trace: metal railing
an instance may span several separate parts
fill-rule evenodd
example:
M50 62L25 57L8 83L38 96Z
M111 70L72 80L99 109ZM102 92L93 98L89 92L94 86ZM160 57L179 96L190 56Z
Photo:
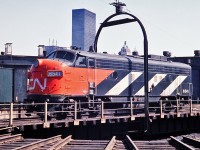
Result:
M163 118L164 118L164 115L169 114L174 114L178 117L180 117L181 114L189 114L190 116L194 116L195 114L200 112L200 105L198 105L198 101L200 100L191 100L193 99L186 100L182 100L178 99L176 100L160 100L160 109L159 107L160 113L160 117Z
M44 128L49 128L52 121L57 122L72 122L78 126L80 121L89 121L100 120L101 123L106 123L106 119L118 119L123 118L130 119L132 122L137 117L146 117L145 114L144 101L137 101L129 100L131 101L107 102L101 101L93 103L95 109L85 109L81 106L86 106L90 104L86 102L77 102L75 101L71 103L52 103L44 102L46 103L24 104L20 103L0 104L0 127L10 126L8 127L17 126L16 122L20 120L27 121L34 123L34 119L38 119L39 123L43 124ZM160 118L164 118L165 115L172 114L178 117L182 114L188 114L193 117L195 114L200 113L200 108L197 102L199 100L182 100L176 99L178 100L160 100L160 104L156 106L151 106L150 104L149 111L149 116L153 115L160 116ZM29 107L36 107L39 111L28 112L25 110ZM69 109L61 109L62 107L67 108ZM54 106L54 109L51 107ZM27 115L31 114L31 116Z

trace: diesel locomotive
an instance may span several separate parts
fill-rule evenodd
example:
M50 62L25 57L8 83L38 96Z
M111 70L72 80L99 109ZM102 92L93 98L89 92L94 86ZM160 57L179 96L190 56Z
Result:
M44 59L38 59L32 66L28 75L29 82L28 93L28 102L40 103L46 101L50 103L73 102L77 102L80 109L96 109L100 108L95 105L96 102L106 101L110 102L111 108L115 107L114 103L117 102L122 101L126 102L131 100L136 101L140 100L146 103L149 102L149 106L154 105L160 105L159 100L176 100L177 98L181 100L187 100L191 98L192 94L191 69L189 65L181 63L169 61L163 56L156 56L150 55L148 59L148 43L145 29L141 22L138 18L131 14L125 12L121 9L126 4L116 1L117 2L110 4L116 7L116 13L108 17L100 26L94 41L94 49L88 52L79 50L69 49L58 49L52 52ZM97 53L97 42L102 28L132 22L137 22L141 27L144 38L144 57L137 55L118 55L101 53ZM119 15L127 15L133 19L128 18L112 21L108 21L112 18ZM60 109L67 109L62 107L58 105L55 106ZM47 107L51 110L55 109ZM144 99L146 95L148 98Z
M39 103L47 100L51 103L68 102L73 101L82 102L86 102L89 104L87 105L80 106L80 108L89 108L94 107L94 102L105 101L115 102L118 101L128 101L132 98L144 98L144 76L143 67L144 69L143 57L138 56L118 55L99 53L67 49L52 51L45 59L38 59L32 66L28 74L29 83L28 92L28 101L30 102ZM149 87L149 103L158 104L160 99L166 99L175 100L178 95L180 99L186 100L192 97L191 67L185 64L169 61L163 56L157 56L149 55L148 75L149 77L148 81Z

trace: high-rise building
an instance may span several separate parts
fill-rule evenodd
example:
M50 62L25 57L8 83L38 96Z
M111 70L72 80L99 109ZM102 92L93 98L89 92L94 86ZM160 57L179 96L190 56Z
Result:
M96 14L92 12L85 9L75 9L73 10L72 11L72 45L81 48L81 50L88 51L90 46L93 46L94 41L96 32Z

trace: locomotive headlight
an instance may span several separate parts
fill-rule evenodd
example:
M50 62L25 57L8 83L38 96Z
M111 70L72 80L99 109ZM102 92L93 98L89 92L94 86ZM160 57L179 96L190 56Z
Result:
M53 71L49 70L51 71L47 71L47 77L62 77L63 76L63 72L62 71L58 71L52 70Z

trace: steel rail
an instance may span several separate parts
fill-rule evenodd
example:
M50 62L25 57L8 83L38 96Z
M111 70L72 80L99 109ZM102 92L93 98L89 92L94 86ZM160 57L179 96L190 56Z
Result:
M72 139L72 137L71 139L72 135L70 135L64 139L61 140L57 143L49 148L47 149L50 150L59 150L60 149L69 143Z
M190 143L195 146L200 147L200 140L192 138L185 136L183 136L183 141L189 142Z
M139 150L139 149L136 145L127 134L126 136L126 143L127 143L129 148L135 150Z
M113 136L111 140L109 142L104 150L109 150L113 149L116 142L116 136Z
M11 136L11 133L7 133L9 134L2 134L1 133L0 138L2 137L6 137Z
M173 143L174 144L179 146L185 149L186 150L196 150L187 144L183 142L172 136L170 136L171 140Z
M50 138L37 141L26 145L24 145L20 147L18 147L12 150L29 150L36 149L42 146L55 142L61 139L61 135L57 135L59 136L55 136Z
M0 144L2 144L15 141L20 140L22 140L23 139L22 134L16 134L18 135L13 135L2 137L0 137Z
M0 131L5 130L12 129L14 127L3 127L5 128L0 128Z

